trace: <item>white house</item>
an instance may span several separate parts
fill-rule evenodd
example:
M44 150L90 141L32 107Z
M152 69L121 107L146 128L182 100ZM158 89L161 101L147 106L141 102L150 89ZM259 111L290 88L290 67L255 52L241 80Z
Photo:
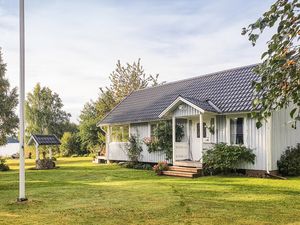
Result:
M9 137L7 140L7 144L3 146L0 146L0 156L5 156L3 157L10 156L19 152L19 141L17 139Z
M184 127L184 137L180 142L176 142L175 135L173 137L173 165L201 167L203 151L216 143L241 144L254 150L256 156L255 165L242 165L240 169L245 169L250 173L277 172L277 161L287 146L294 146L300 142L300 131L292 128L289 122L289 110L282 110L274 113L260 129L256 129L256 121L250 117L254 95L252 81L257 80L258 76L253 71L254 65L250 65L174 82L168 83L160 86L147 88L133 92L111 111L98 125L107 128L106 139L106 160L111 161L124 161L128 160L125 149L129 134L138 135L140 139L150 136L157 122L161 120L172 120L173 128L173 134L175 134L175 125L179 123ZM144 143L141 161L148 162L156 162L165 160L165 156L162 152L149 153ZM212 127L214 128L214 132L210 132Z

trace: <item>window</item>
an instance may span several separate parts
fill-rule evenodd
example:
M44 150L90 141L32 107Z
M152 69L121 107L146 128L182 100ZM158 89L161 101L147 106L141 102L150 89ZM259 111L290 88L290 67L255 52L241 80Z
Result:
M230 144L244 144L244 131L243 133L244 127L244 118L231 118L230 121Z
M150 137L153 138L155 137L155 131L157 128L158 124L154 123L156 124L150 124Z
M203 138L207 138L207 126L205 122L203 122ZM200 138L200 123L197 123L197 138Z
M176 119L176 142L186 142L188 141L187 132L187 120L185 119Z
M112 126L111 135L111 141L114 142L127 142L129 137L129 125L124 125L120 126Z

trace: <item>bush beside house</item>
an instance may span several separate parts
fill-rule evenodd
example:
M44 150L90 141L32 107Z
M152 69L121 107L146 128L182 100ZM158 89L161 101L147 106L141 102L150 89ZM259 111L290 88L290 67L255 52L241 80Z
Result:
M281 157L277 162L278 169L280 174L284 176L296 176L300 175L300 143L295 147L288 147Z
M221 144L216 144L213 148L206 151L203 156L203 164L204 174L210 174L225 173L235 172L241 164L246 163L250 163L254 164L255 157L256 157L252 150L244 146L228 145L224 143L219 143Z

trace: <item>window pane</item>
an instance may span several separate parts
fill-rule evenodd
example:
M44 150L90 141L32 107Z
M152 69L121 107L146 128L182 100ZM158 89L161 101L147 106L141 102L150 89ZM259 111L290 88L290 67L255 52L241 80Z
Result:
M230 119L230 144L244 144L243 129L243 125L244 119L242 118L233 118L235 119Z
M236 120L234 119L230 119L230 144L236 144L236 139L235 141L236 137Z
M113 126L112 129L111 138L112 142L127 142L129 138L129 125L125 125L121 126Z
M203 124L203 138L206 138L207 136L207 127L205 121Z
M185 119L177 119L176 122L176 142L187 142L187 120Z
M197 138L200 138L200 123L197 123Z
M238 118L237 120L237 124L236 139L236 144L244 144L243 131L243 123L244 119L242 118Z

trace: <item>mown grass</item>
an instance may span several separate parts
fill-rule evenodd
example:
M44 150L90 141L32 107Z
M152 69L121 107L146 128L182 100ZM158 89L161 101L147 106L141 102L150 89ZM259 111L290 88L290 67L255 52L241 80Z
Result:
M27 170L26 174L28 203L17 203L16 199L18 195L18 165L16 160L10 160L9 164L13 170L0 173L0 225L26 224L31 225L40 224L44 225L51 224L149 224L300 224L300 178L291 178L287 180L279 180L238 177L203 177L195 179L186 179L155 176L152 171L134 170L122 168L116 165L93 165L90 158L60 158L58 161L59 169L45 171ZM27 161L27 168L32 167L34 161Z

